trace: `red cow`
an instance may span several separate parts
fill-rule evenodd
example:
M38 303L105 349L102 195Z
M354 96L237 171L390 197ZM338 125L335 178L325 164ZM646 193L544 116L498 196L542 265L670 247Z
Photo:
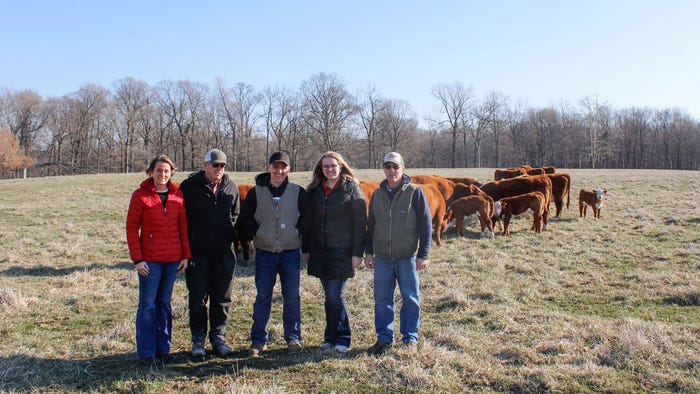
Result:
M595 218L600 218L600 211L603 205L605 198L607 195L607 189L598 188L593 190L580 190L579 197L579 209L580 217L585 217L587 212L587 207L590 206L593 212Z
M440 191L436 185L432 184L417 184L423 191L425 195L432 215L433 229L435 236L437 245L441 246L441 237L447 225L447 221L445 221L446 207L445 201Z
M489 196L485 197L478 195L473 195L462 197L454 201L447 209L447 222L454 218L456 222L457 232L459 236L463 236L463 223L465 216L477 215L481 226L481 237L488 236L494 238L493 224L490 217L493 216L493 202ZM489 233L485 233L488 227Z
M496 169L494 173L494 180L499 181L504 179L508 179L517 177L522 176L527 174L526 170L519 168L511 168L507 169Z
M554 174L545 174L552 181L552 200L554 200L556 211L555 217L560 217L560 216L564 202L564 196L566 196L566 208L569 209L571 179L568 173L558 173Z
M545 174L545 172L543 168L533 168L531 169L526 171L527 175L540 175Z
M482 185L481 189L495 201L497 201L503 198L515 196L535 191L541 192L545 197L545 201L544 212L542 216L542 230L546 230L548 222L549 206L552 190L552 181L545 175L539 175L535 176L528 176L489 182Z
M538 191L500 199L494 205L495 214L503 219L503 235L510 235L509 226L511 217L532 212L533 218L533 224L531 228L537 233L541 232L543 214L545 209L546 199L544 195Z
M360 187L363 192L365 196L366 205L367 209L367 212L369 212L369 203L374 192L379 186L379 182L360 180Z
M445 203L452 196L455 185L455 183L441 176L433 175L415 175L411 177L411 181L416 184L432 184L436 186L443 197Z
M541 168L544 170L545 174L552 174L556 173L556 171L555 167L551 166L546 166Z
M481 184L479 181L474 178L468 177L448 177L445 179L447 179L457 184L461 183L467 185L474 185L480 188Z
M252 241L252 238L238 221L235 225L235 229L237 233L237 238L234 242L234 249L237 254L242 253L244 262L248 262L250 258L250 253ZM238 187L240 202L240 206L242 206L250 189L254 188L254 185L248 184L239 184Z

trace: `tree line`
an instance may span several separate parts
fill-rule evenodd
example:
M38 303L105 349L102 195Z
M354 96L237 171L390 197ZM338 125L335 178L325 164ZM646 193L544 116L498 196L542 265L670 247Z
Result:
M676 109L629 108L615 109L593 97L582 98L578 103L536 108L497 92L477 96L473 87L458 81L434 85L429 93L434 100L436 111L423 115L424 127L409 102L403 99L383 97L372 85L353 94L338 75L318 72L294 89L280 85L259 88L240 82L229 88L222 79L210 84L187 80L164 80L154 86L132 78L119 79L109 88L88 83L66 96L45 98L30 90L0 89L0 176L7 177L143 171L150 158L161 153L168 154L183 171L200 168L204 152L215 146L228 154L232 171L256 171L265 169L265 161L271 151L282 149L290 151L294 171L311 170L323 151L338 150L357 168L379 168L384 152L394 150L403 153L409 167L507 167L525 164L536 166L550 165L565 168L621 168L699 170L700 166L700 123L683 111Z

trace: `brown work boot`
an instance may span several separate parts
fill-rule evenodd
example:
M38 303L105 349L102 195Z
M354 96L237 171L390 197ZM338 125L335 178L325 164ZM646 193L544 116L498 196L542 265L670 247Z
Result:
M380 355L384 353L390 349L392 345L391 343L387 343L379 341L378 341L368 349L368 353L372 355Z
M263 352L267 350L267 346L264 344L252 344L248 351L248 355L251 357L261 357L263 353Z
M293 340L288 343L287 349L289 353L296 353L302 350L303 349L302 345L299 341L295 340Z

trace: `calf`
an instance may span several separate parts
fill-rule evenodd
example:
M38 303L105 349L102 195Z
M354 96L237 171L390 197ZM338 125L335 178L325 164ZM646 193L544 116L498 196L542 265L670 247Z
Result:
M542 230L547 230L548 219L550 200L552 193L552 181L545 175L538 175L536 176L528 176L489 182L482 185L481 189L495 201L502 199L536 191L540 192L545 196L544 212L542 216Z
M603 205L604 200L607 195L607 189L598 188L593 190L580 190L579 197L579 209L580 217L585 217L587 212L587 207L590 206L593 212L595 218L600 218L600 211Z
M238 220L234 227L238 236L234 242L234 249L236 254L241 253L244 261L248 262L250 258L250 253L253 237L244 229L242 224ZM240 201L240 205L242 206L250 189L254 188L254 185L248 184L239 184L238 187Z
M481 226L481 237L488 236L494 238L493 224L491 220L493 208L493 202L490 198L477 195L462 197L456 200L448 207L447 214L447 222L455 217L458 236L463 236L463 222L465 217L477 215ZM488 227L489 232L485 233Z
M546 197L540 192L537 191L511 197L503 198L494 203L495 214L503 220L503 235L510 235L509 226L511 217L532 212L533 216L533 224L531 228L537 233L541 232L544 211L546 202Z
M566 195L566 208L569 209L570 197L570 191L571 179L569 174L565 173L554 173L545 175L552 181L552 194L551 198L555 204L556 212L555 217L559 218L564 204L564 198Z

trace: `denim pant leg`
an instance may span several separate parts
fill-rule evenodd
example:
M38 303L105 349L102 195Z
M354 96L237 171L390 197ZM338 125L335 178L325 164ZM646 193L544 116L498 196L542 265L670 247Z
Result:
M267 329L270 316L273 289L276 281L277 271L277 254L257 249L255 255L255 274L256 296L253 308L253 322L251 330L251 342L254 344L265 344L268 340L268 333Z
M280 277L281 286L283 301L283 311L282 315L284 332L284 338L286 342L294 340L301 341L301 315L299 287L300 287L300 273L301 255L299 249L287 251L278 254L279 258L277 267Z
M418 341L418 332L420 320L420 299L419 280L418 273L416 269L416 256L408 258L402 258L395 260L396 273L399 287L402 299L402 306L400 312L400 330L403 342L405 343Z
M331 279L329 280L321 280L324 290L325 295L326 327L324 334L324 341L336 345L341 345L350 347L351 339L351 332L347 307L344 297L344 290L348 279Z
M198 256L190 259L188 267L185 272L188 291L189 323L193 343L204 344L206 336L208 316L207 303L209 299L209 295L208 291L211 261L206 257Z
M154 263L162 265L162 273L156 301L156 355L163 355L169 354L170 350L172 335L172 315L171 300L173 289L177 274L178 263Z
M386 258L375 257L374 280L374 293L375 327L378 341L386 343L392 343L394 339L394 317L395 311L394 294L396 283L396 276L394 270L394 265L390 259Z
M161 277L161 268L160 264L147 262L149 269L149 275L145 276L138 274L139 286L139 298L136 319L136 336L137 358L143 358L152 357L156 355L156 300Z
M229 251L218 258L212 259L212 266L209 271L209 287L210 293L209 316L209 325L210 329L209 336L210 342L214 345L225 341L226 328L230 312L233 276L236 262L233 252Z

